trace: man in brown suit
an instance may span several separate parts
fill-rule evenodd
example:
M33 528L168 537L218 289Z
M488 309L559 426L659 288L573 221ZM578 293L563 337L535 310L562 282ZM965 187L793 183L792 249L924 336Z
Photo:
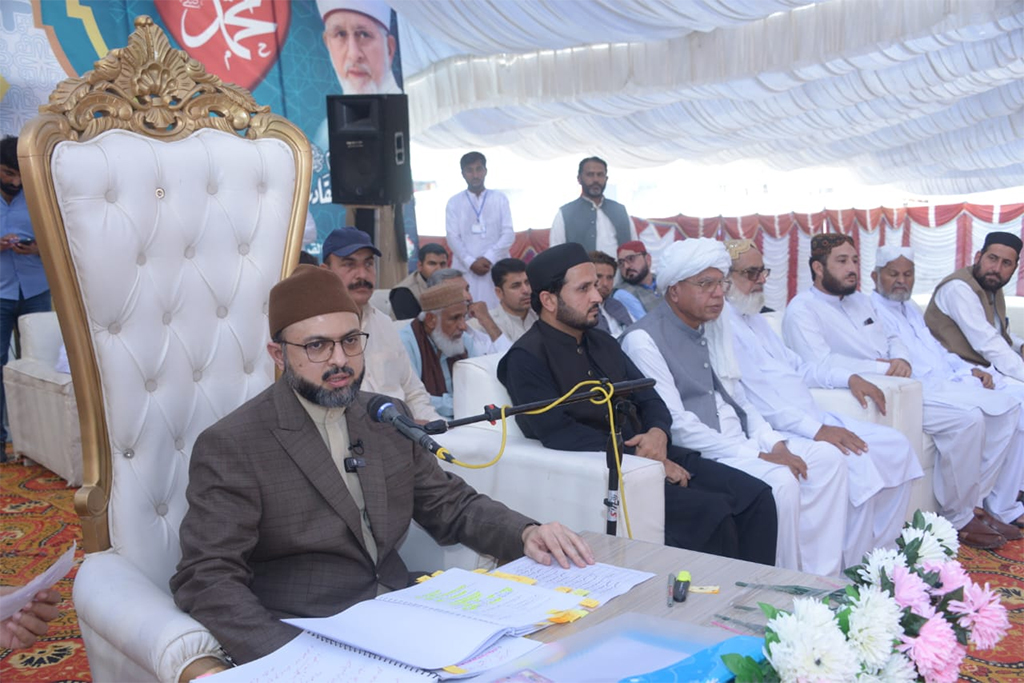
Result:
M410 576L396 549L413 519L442 544L461 543L504 560L525 554L548 565L553 557L563 566L593 563L592 551L576 534L557 523L541 525L476 492L461 479L442 470L432 455L399 435L391 426L370 420L366 405L375 394L359 394L367 334L360 331L360 312L335 273L303 264L271 290L269 309L271 336L268 351L283 374L275 384L200 434L192 453L187 494L189 509L181 525L182 558L170 583L176 604L207 627L234 661L243 663L271 653L300 632L280 618L329 616L386 591L407 587Z

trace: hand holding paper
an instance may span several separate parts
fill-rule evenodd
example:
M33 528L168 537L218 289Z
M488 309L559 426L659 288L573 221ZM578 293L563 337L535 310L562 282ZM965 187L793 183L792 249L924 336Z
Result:
M73 564L76 545L74 545L44 572L22 587L3 587L0 591L0 649L10 649L29 646L46 633L49 621L53 620L59 613L57 606L61 599L60 594L51 587L70 570Z

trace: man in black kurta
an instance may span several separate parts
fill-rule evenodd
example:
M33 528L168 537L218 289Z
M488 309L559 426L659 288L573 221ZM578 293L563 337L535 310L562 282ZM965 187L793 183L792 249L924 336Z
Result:
M736 469L702 458L699 453L670 445L671 414L653 388L631 394L643 432L636 430L627 419L619 423L627 452L661 461L666 468L665 497L665 541L668 545L768 564L775 561L777 524L775 503L768 485ZM615 383L644 377L611 336L595 328L601 296L596 289L596 272L585 251L576 243L565 243L541 253L527 267L533 293L531 304L541 319L511 347L498 366L498 378L505 386L515 404L556 399L583 380L607 378ZM580 402L535 415L515 417L524 434L553 449L580 451L604 451L609 438L608 406Z

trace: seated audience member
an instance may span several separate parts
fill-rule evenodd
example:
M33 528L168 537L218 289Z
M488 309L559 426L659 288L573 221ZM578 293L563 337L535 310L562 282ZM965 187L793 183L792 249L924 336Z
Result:
M856 373L873 373L917 379L923 384L923 429L933 437L937 451L934 488L940 511L960 532L961 543L980 548L997 548L1020 532L992 516L986 508L1001 515L1011 510L1022 478L1001 473L1006 466L1013 467L1011 454L1017 429L1019 404L1008 397L986 390L968 368L952 368L948 355L925 329L916 329L905 316L911 307L902 302L858 293L860 265L857 250L850 236L832 233L812 237L810 262L814 283L810 289L796 296L787 307L783 326L785 343L811 364L822 364ZM897 298L908 299L911 292L903 283ZM885 278L879 278L880 287L885 287Z
M496 261L490 272L494 283L499 305L489 310L491 318L506 337L513 342L525 333L537 320L537 316L530 306L531 289L526 273L526 264L521 259L507 258Z
M366 407L374 395L360 392L366 334L359 330L362 311L335 276L323 269L302 265L272 289L269 298L270 354L282 375L273 385L201 433L191 455L186 513L180 529L182 556L170 585L176 604L209 629L235 663L244 663L274 652L301 632L280 619L292 617L326 617L384 592L408 587L409 574L397 550L413 519L442 544L460 543L507 560L524 554L549 565L552 555L562 566L591 564L593 556L583 539L557 523L541 525L478 493L455 475L443 471L433 456L404 438L390 426L372 421ZM358 444L365 464L350 467L351 444Z
M29 647L48 632L48 623L59 615L58 605L61 601L61 595L52 587L34 594L30 602L11 616L0 621L0 650L5 650ZM19 589L15 586L2 586L0 590L0 603L3 596Z
M911 481L923 475L916 453L905 436L893 428L856 420L818 409L809 388L848 388L865 407L869 396L884 414L886 398L879 388L859 376L841 368L809 364L788 348L760 314L764 306L764 285L768 275L761 255L752 240L731 240L724 243L732 260L726 310L740 372L740 383L746 396L771 427L785 434L830 443L844 453L849 474L849 502L843 554L844 567L860 563L863 554L877 547L892 546L899 537L911 495Z
M657 286L656 278L651 269L652 261L642 241L634 240L620 246L617 251L618 263L622 280L612 296L625 306L634 320L639 320L659 302L661 295Z
M436 270L448 268L448 253L442 245L435 243L425 243L418 251L418 257L417 268L393 288L389 294L389 299L396 318L402 320L414 318L421 310L418 304L419 297L428 287L427 280Z
M454 281L460 284L464 292L464 297L468 307L467 319L468 329L465 333L473 339L479 355L488 355L496 353L503 353L511 347L511 340L505 335L492 318L486 304L481 301L474 301L471 293L469 284L460 270L454 269L442 269L435 272L429 279L429 287L433 287L443 282Z
M841 453L832 446L783 435L773 430L745 397L726 319L721 319L731 260L721 241L703 238L675 242L664 251L661 261L662 302L626 331L621 341L623 350L644 375L657 380L656 390L670 411L672 442L700 451L703 456L742 471L769 484L778 509L778 565L824 575L835 575L841 572L849 493L846 464Z
M597 281L596 287L602 298L599 308L599 314L596 328L618 338L624 329L634 322L626 306L612 296L617 266L615 259L602 251L591 251L589 255L592 262L595 266Z
M361 309L361 329L370 335L363 358L366 370L364 388L368 391L383 394L405 401L416 420L424 422L441 418L432 406L430 397L411 365L393 322L387 315L369 304L376 284L376 258L381 252L373 246L367 234L353 227L345 227L333 231L323 243L323 267L335 273L346 287L351 297Z
M482 355L477 348L473 337L467 334L467 306L461 284L452 280L430 288L421 296L421 304L424 309L417 318L398 332L414 370L418 374L430 396L431 403L440 415L449 419L453 417L453 397L452 370L455 363L465 358Z
M661 462L665 468L665 542L669 545L767 564L774 563L776 552L776 509L770 487L755 478L671 444L671 416L655 390L651 389L631 393L627 399L635 405L639 423L615 423L622 431L626 452ZM595 330L601 298L596 289L596 269L581 244L571 242L552 247L535 257L526 268L533 291L531 305L541 318L500 361L497 374L515 404L557 399L581 381L604 377L615 383L644 377L609 334ZM537 415L519 415L515 417L525 435L541 441L546 448L576 451L605 451L610 438L607 406L582 402L559 407Z
M939 283L925 312L924 319L932 333L947 350L954 353L967 362L985 367L992 373L1009 379L1020 387L1024 387L1024 339L1014 335L1009 328L1003 288L1011 279L1019 264L1022 242L1019 237L1007 232L991 232L986 237L982 250L976 253L973 266L957 270Z

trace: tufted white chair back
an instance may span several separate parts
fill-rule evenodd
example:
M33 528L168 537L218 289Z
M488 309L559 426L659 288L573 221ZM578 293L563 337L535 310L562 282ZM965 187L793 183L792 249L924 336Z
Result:
M265 349L269 338L266 313L269 288L280 278L297 169L290 149L281 140L246 140L235 134L206 129L175 142L155 141L133 132L114 129L86 142L62 142L55 148L51 164L56 195L85 310L89 339L98 366L110 451L113 485L108 504L110 545L158 585L166 586L179 558L178 528L184 514L189 454L198 433L272 383L275 369Z
M127 47L111 51L87 75L61 83L19 137L19 159L29 207L68 352L81 424L84 486L75 494L87 555L75 579L74 600L94 680L192 680L220 650L207 630L175 606L167 583L180 558L178 529L186 510L189 456L198 433L271 384L275 370L267 354L269 289L296 266L307 208L312 159L307 139L294 125L255 103L249 93L206 73L201 64L174 48L149 17L138 17Z

